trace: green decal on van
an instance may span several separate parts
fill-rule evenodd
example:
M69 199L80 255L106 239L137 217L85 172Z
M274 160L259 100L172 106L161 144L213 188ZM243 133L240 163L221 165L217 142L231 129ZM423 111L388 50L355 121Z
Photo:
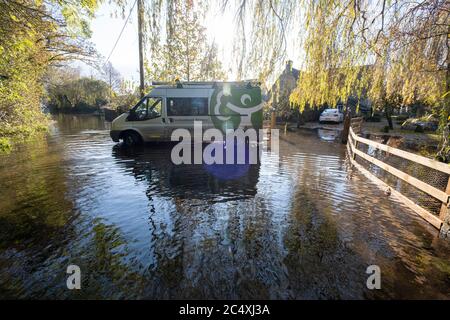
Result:
M250 125L255 129L259 129L262 128L262 120L263 122L261 91L259 87L254 87L250 88L230 85L232 86L225 86L215 89L211 97L210 110L209 110L214 126L224 132L228 129L237 129L241 124Z

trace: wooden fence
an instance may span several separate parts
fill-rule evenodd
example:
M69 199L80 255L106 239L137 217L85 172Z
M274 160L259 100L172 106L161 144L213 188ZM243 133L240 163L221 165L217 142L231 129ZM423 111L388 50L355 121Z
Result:
M361 131L363 120L363 118L362 117L358 117L356 118L352 118L351 121L351 128L353 129L354 133L359 134Z
M445 234L448 235L450 215L449 211L450 189L450 165L408 152L358 136L353 128L354 119L349 129L349 134L347 146L351 163L365 175L368 179L389 189L392 195L396 196L415 212L439 230L445 228ZM410 161L420 164L422 166L436 170L447 175L448 182L445 192L392 166L358 149L358 144L364 144L371 147ZM442 203L439 215L430 212L394 188L390 186L376 176L355 160L359 157L380 168L417 189L438 200ZM362 121L357 120L356 130L360 130Z

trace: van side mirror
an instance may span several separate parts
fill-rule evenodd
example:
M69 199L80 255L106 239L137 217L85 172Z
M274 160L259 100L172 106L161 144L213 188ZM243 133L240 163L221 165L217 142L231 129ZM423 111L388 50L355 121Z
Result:
M136 114L134 110L132 108L131 110L130 108L129 113L126 119L126 120L131 121L135 121L137 117L136 118Z

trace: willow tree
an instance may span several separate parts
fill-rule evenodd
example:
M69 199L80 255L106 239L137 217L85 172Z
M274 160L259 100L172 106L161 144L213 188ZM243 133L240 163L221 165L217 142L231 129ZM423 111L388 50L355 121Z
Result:
M244 29L249 23L240 22L244 16L252 20L253 30L237 37L242 57L252 63L251 57L257 57L259 65L265 66L265 77L273 70L274 61L284 53L286 38L292 37L289 31L297 24L301 25L298 31L305 36L295 45L299 52L303 52L304 62L297 86L291 96L291 101L302 110L305 106L316 107L325 104L333 106L339 101L345 103L352 95L358 99L369 98L377 109L384 110L389 121L392 108L402 105L419 104L427 106L441 117L442 143L440 155L441 160L449 161L450 155L448 140L447 122L450 111L449 95L449 56L450 6L447 0L427 0L418 2L389 0L368 1L364 0L302 0L298 2L279 0L260 1L256 0L235 1L238 25ZM224 6L230 6L231 0L223 0Z
M250 77L255 77L264 82L273 80L274 72L284 66L288 41L293 41L297 38L292 33L295 24L300 24L303 14L300 8L300 3L295 1L287 0L223 0L220 2L223 11L230 10L234 13L234 28L229 31L235 33L233 51L235 69L238 79Z
M397 102L400 95L402 104L408 104L418 101L432 105L440 103L445 92L445 71L447 67L447 41L449 18L448 4L444 1L425 1L419 4L410 2L380 1L375 5L360 1L313 1L307 7L307 39L305 43L306 59L304 76L299 83L298 90L292 95L292 99L302 105L306 103L316 104L325 101L333 103L336 99L345 100L355 91L361 95L361 88L368 87L368 95L378 108L384 108L387 104ZM366 64L371 67L360 68Z
M390 117L392 108L417 103L426 105L440 113L444 143L448 134L445 130L449 113L448 98L444 98L449 89L449 44L450 6L446 0L424 1L419 3L399 1L379 1L375 3L353 0L346 1L311 1L307 7L307 38L305 44L306 56L305 71L300 78L297 88L290 98L301 107L307 104L316 105L323 103L335 104L337 100L346 101L352 94L360 97L364 94L372 101L377 109L384 110L391 128L393 123ZM449 160L448 146L442 145L440 156L445 161Z

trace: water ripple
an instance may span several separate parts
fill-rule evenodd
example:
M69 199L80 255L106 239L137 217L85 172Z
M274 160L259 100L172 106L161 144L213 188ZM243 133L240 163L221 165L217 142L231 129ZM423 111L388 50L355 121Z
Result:
M0 297L55 298L234 298L270 299L450 298L450 249L448 243L438 238L436 231L402 205L369 182L349 165L342 145L323 140L312 134L289 133L280 137L280 157L263 152L260 164L248 166L248 172L237 179L221 180L201 165L174 166L170 160L171 146L152 145L127 151L110 141L108 127L100 118L62 116L49 138L21 146L18 151L0 159L0 191L2 195L0 206ZM69 292L65 287L65 267L71 263L78 264L84 273L81 293ZM366 288L366 267L372 264L381 266L383 290L371 291Z

